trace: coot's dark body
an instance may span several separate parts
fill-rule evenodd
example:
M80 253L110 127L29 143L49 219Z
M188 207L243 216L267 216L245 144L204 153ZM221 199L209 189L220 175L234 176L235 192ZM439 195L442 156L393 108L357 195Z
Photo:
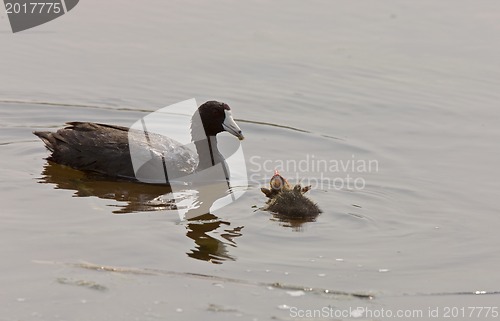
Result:
M266 210L276 213L280 215L292 218L304 218L317 216L321 211L318 206L303 194L301 185L296 185L293 189L287 190L283 190L277 194L273 198L269 199L266 206Z
M47 159L56 163L69 166L76 169L94 172L119 178L136 179L130 155L129 140L129 131L132 138L135 133L138 137L144 136L143 132L130 129L126 127L95 123L83 122L69 122L68 126L55 132L34 132L45 144L52 153ZM151 146L144 146L160 158L162 153L177 161L174 164L187 175L194 171L198 162L196 153L167 137L148 132ZM131 143L144 145L143 140L139 139L131 139Z
M270 185L271 189L263 188L260 190L269 198L264 209L287 218L310 218L315 217L321 213L321 211L317 205L304 195L310 188L310 186L303 187L300 185L295 185L293 188L277 171L270 181Z

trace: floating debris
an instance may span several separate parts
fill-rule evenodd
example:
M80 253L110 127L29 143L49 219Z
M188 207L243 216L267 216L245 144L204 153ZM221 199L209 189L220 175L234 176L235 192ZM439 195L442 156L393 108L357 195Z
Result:
M305 295L305 292L301 290L296 290L298 291L286 291L287 294L293 297L297 297Z
M209 304L209 306L207 308L208 311L217 312L240 312L236 309L232 308L228 308L220 305L214 304Z
M81 280L75 280L63 277L59 277L61 278L57 278L57 282L61 284L72 285L83 287L94 290L101 291L108 291L107 287L91 281Z
M349 296L358 298L363 299L372 299L375 297L371 294L367 293L353 293L341 291L337 291L326 289L315 288L309 287L304 287L288 285L277 283L270 284L275 288L286 290L300 290L309 293L325 295L326 294L334 296Z

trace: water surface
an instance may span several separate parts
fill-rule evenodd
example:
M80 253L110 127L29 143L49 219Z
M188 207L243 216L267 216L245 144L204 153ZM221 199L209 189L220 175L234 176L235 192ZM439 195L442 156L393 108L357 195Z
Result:
M500 5L495 1L402 3L397 1L336 3L321 1L311 4L278 1L271 4L254 1L236 5L228 1L151 3L141 6L112 1L84 1L67 15L41 27L15 35L9 33L4 14L0 20L2 44L0 84L0 189L2 204L0 320L202 319L293 319L292 308L305 309L368 307L372 309L419 309L478 306L497 306L500 288L498 251L500 218L498 214L500 114L496 108L500 97L499 36ZM59 128L67 121L96 121L128 126L156 109L193 97L200 103L210 98L228 102L246 137L242 144L252 180L248 190L240 200L197 221L180 221L165 202L149 202L164 192L163 187L112 181L47 163L47 152L32 131ZM278 162L311 160L376 160L378 170L333 173L311 169L281 171L294 183L299 180L317 183L309 195L324 211L313 223L286 222L258 209L266 202L260 188ZM363 189L335 188L330 179L348 174L365 180Z

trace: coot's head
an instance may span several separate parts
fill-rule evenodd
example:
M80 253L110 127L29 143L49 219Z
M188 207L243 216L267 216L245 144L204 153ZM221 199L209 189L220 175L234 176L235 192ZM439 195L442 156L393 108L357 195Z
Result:
M287 180L280 175L277 169L275 172L273 176L270 181L270 186L273 190L280 191L284 189L290 189L291 187Z
M214 136L221 132L226 131L237 137L240 141L244 139L244 137L241 130L234 120L232 116L230 107L226 104L221 102L215 101L207 101L198 108L198 112L201 119L206 136ZM195 125L195 121L193 118L193 126Z
M279 170L275 170L274 174L270 180L270 189L265 188L261 188L261 190L267 197L272 198L273 198L281 192L281 191L286 190L291 190L291 186L286 179L281 176L278 171Z

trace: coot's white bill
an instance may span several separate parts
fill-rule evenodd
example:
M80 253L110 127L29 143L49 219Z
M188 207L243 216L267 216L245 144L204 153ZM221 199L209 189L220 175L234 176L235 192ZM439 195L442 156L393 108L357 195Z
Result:
M225 110L225 119L222 125L225 131L226 131L237 137L240 141L244 139L244 137L241 130L237 124L235 122L233 118L230 110Z

